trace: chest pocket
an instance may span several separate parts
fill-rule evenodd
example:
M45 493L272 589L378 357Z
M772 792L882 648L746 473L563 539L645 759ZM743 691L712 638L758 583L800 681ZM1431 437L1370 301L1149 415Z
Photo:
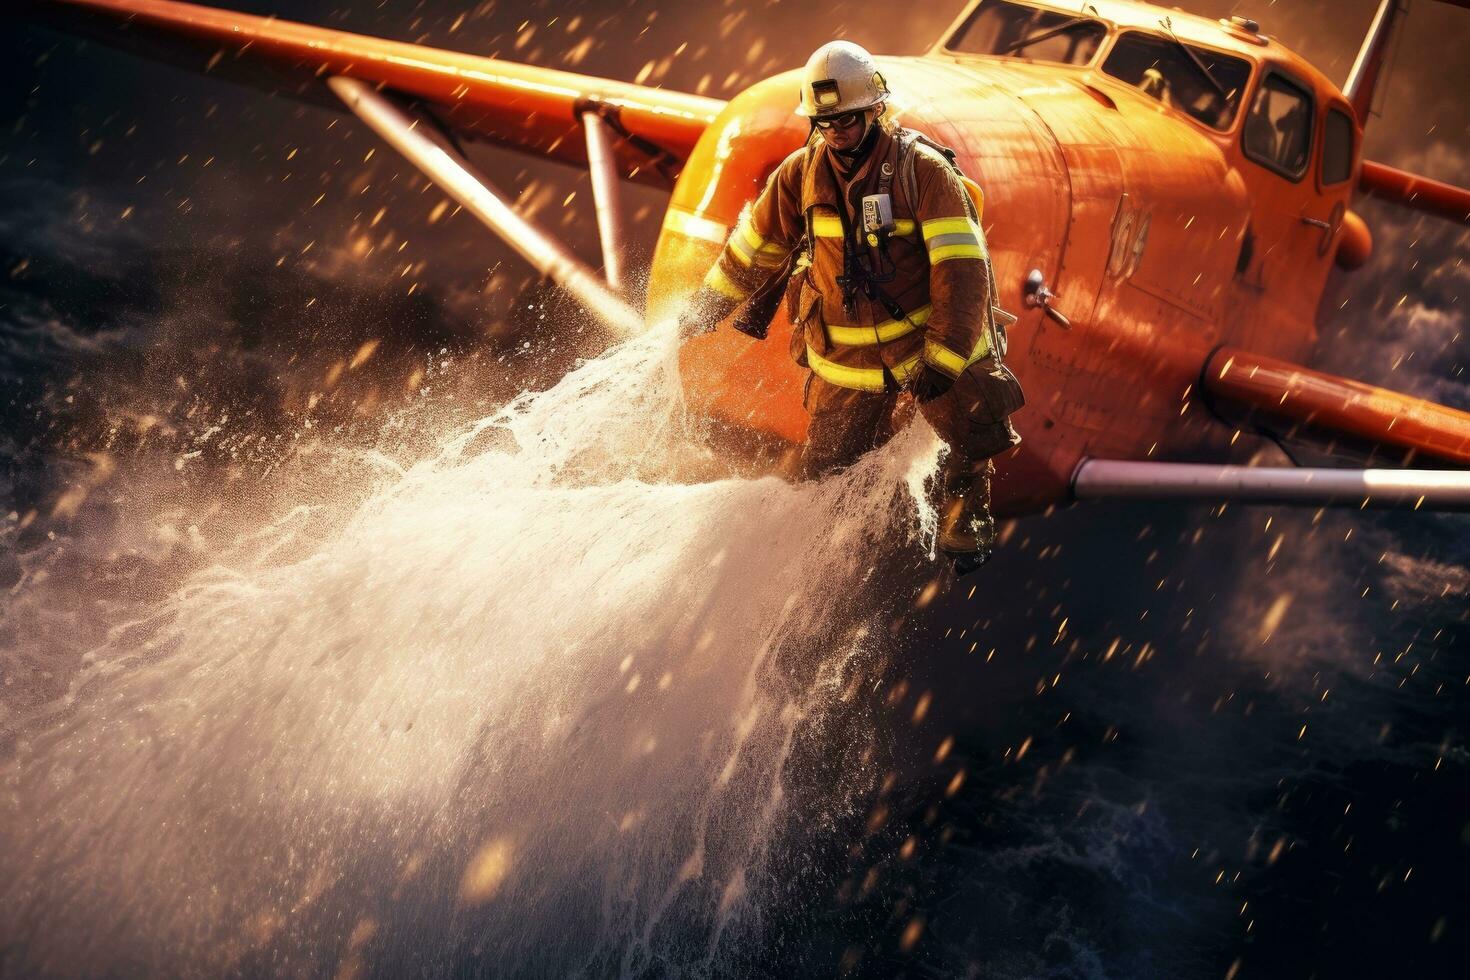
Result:
M794 326L800 327L812 319L819 311L821 300L821 294L811 282L809 269L803 267L788 282L785 300L788 317Z

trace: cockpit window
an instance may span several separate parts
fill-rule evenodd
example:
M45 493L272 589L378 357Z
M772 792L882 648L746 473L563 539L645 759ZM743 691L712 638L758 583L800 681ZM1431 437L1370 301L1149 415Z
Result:
M1243 60L1184 43L1171 34L1163 36L1129 31L1120 36L1102 66L1102 72L1136 87L1165 105L1183 111L1208 127L1218 130L1228 130L1236 116L1244 88L1250 78L1250 64Z
M1330 108L1326 117L1323 152L1321 164L1321 183L1325 186L1340 183L1349 179L1352 173L1354 136L1354 124L1347 114L1336 108Z
M1242 140L1243 151L1249 158L1294 180L1300 178L1305 170L1310 153L1313 128L1312 96L1306 89L1278 74L1271 74L1261 83L1246 119Z
M1090 17L1040 9L1004 0L993 0L982 4L954 33L946 46L954 52L1006 56L1073 65L1084 65L1091 62L1107 32L1105 24Z

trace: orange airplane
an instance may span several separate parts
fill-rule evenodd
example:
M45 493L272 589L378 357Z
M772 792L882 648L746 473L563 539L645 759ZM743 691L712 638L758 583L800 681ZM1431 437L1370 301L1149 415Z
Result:
M905 124L956 150L961 167L985 190L985 224L1001 307L1014 312L1008 361L1023 382L1029 403L1016 420L1026 442L999 461L996 512L1016 516L1074 499L1113 497L1459 509L1470 506L1470 414L1302 366L1314 342L1316 311L1332 267L1359 268L1371 253L1372 233L1351 206L1360 192L1470 225L1470 192L1361 159L1362 132L1402 4L1383 0L1342 89L1244 17L1215 21L1130 0L1063 3L976 0L925 56L880 58ZM794 71L759 82L729 102L165 0L42 0L32 11L50 24L203 71L355 114L618 335L671 315L708 269L740 213L779 161L809 137L808 123L792 114L799 85ZM765 344L728 329L685 342L680 361L691 404L768 447L798 444L806 435L800 371L786 356L790 324L780 317ZM463 158L459 139L482 140L590 169L602 247L601 275L520 214ZM667 187L672 194L650 271L646 317L625 301L620 179ZM1229 466L1243 432L1309 451L1334 463L1320 468Z

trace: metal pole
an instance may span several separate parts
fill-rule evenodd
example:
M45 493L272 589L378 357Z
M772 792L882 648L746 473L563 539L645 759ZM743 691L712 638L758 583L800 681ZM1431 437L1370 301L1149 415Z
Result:
M602 320L619 336L632 336L644 330L643 318L620 296L610 290L593 271L569 252L565 246L521 216L443 138L429 122L413 118L373 88L355 79L338 76L328 79L329 86L353 112L425 174L446 193L495 232L534 267L574 295L588 312Z
M607 125L595 110L586 110L581 115L585 132L590 175L598 224L605 273L608 286L623 293L622 254L626 245L625 228L621 207L615 156Z
M1240 501L1244 502L1442 510L1470 509L1470 471L1261 467L1112 460L1084 460L1073 476L1073 490L1078 499L1174 500L1208 502Z

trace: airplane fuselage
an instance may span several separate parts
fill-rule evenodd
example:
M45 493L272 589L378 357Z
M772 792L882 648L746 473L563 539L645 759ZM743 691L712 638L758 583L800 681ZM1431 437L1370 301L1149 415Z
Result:
M1339 90L1279 44L1236 39L1205 21L1220 37L1218 51L1250 66L1230 122L1214 127L1095 67L954 54L940 47L924 57L879 59L905 124L955 149L959 164L986 192L983 222L996 273L999 304L1021 318L1010 330L1009 364L1021 378L1029 401L1016 420L1026 443L1002 461L996 501L1001 512L1026 513L1067 498L1072 471L1084 457L1218 460L1230 455L1233 432L1200 401L1200 375L1213 350L1231 345L1298 362L1315 342L1315 315L1334 257L1346 265L1367 255L1367 231L1347 212L1361 134ZM654 263L649 310L656 316L697 284L727 232L778 162L807 139L807 123L791 113L799 81L793 71L759 83L731 101L698 143L675 188ZM780 316L764 345L727 330L689 343L683 361L690 394L720 418L794 442L803 439L806 420L800 401L801 370L787 359L788 323ZM1261 162L1241 145L1247 128L1270 119L1251 116L1252 101L1270 76L1274 89L1307 95L1306 155L1284 167L1274 158ZM1335 184L1322 183L1323 130L1329 110L1350 121L1347 169ZM1023 304L1023 284L1030 270L1040 270L1070 328ZM1091 65L1107 64L1109 45L1130 28L1114 24Z

